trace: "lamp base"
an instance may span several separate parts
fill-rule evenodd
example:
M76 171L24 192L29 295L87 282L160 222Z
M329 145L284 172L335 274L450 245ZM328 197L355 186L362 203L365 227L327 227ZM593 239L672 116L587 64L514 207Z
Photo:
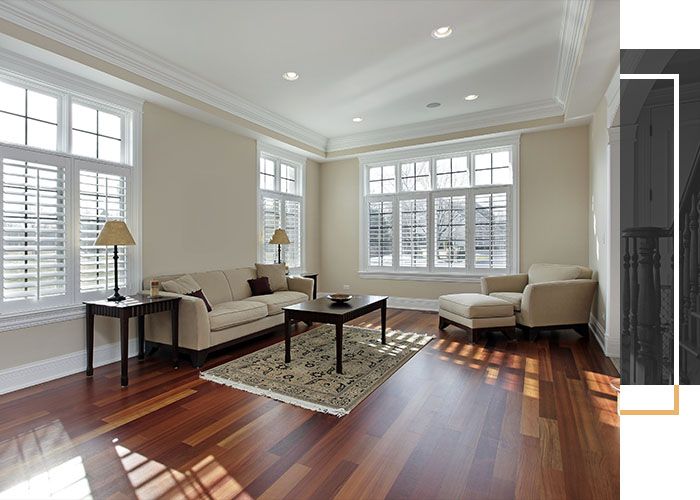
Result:
M113 294L113 295L107 298L108 301L119 302L127 299L128 298L122 295L117 291Z

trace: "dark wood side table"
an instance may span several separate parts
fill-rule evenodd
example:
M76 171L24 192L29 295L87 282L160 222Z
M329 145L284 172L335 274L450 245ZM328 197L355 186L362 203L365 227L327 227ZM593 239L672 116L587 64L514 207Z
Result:
M317 297L317 285L318 273L305 273L300 275L303 277L313 279L314 283L312 295L312 299L315 300Z
M98 315L119 318L120 322L121 372L121 386L128 387L128 326L129 318L138 317L138 337L139 347L138 360L145 359L145 333L144 316L149 314L167 311L171 311L172 337L172 352L174 366L178 369L178 352L179 308L180 297L151 297L147 295L137 294L129 297L125 300L118 302L111 302L106 300L90 301L83 302L86 306L86 325L87 361L86 376L93 376L94 326L94 317Z
M336 329L335 341L336 345L336 373L343 374L342 362L343 324L368 313L379 309L381 313L381 343L386 345L386 313L388 296L374 296L356 295L347 303L335 304L325 297L289 306L283 307L285 318L285 363L291 363L291 321L299 320L309 323L314 322L335 324Z

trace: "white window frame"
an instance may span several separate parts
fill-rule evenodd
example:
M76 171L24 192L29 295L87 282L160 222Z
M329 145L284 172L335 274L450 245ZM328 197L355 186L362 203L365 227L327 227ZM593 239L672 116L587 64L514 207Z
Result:
M32 89L58 98L58 127L57 149L53 151L23 145L0 142L0 151L12 153L25 157L45 158L43 162L66 165L66 295L56 304L47 301L32 307L25 306L15 307L5 305L0 302L0 332L81 318L85 316L85 308L81 301L108 297L112 290L81 293L79 287L79 181L79 173L81 169L126 176L127 186L127 202L126 220L137 244L126 248L128 263L128 282L122 293L136 293L141 289L142 273L141 198L141 134L143 101L91 81L0 49L0 80L10 84ZM76 102L110 113L119 115L122 119L121 162L113 162L71 154L71 102Z
M300 201L300 267L289 268L289 274L300 274L305 272L306 266L305 238L306 230L305 216L306 212L305 177L306 158L269 144L258 142L255 167L257 198L257 231L258 235L257 254L257 262L263 262L264 256L264 218L262 201L264 197L273 198L280 200L281 217L284 221L284 207L285 201ZM261 157L273 161L275 165L275 183L274 190L262 189L260 185L260 161ZM296 168L296 183L297 193L282 193L281 188L281 162Z
M360 263L359 276L363 278L454 282L477 281L484 275L517 273L519 269L519 154L520 134L512 134L504 137L455 142L438 146L414 148L380 154L360 156L359 194L360 212L359 222L360 240ZM509 260L505 270L491 269L477 270L473 264L474 243L467 241L466 252L467 266L452 270L435 266L434 247L435 243L434 198L448 195L466 195L467 223L473 223L473 208L475 195L480 193L501 192L505 190L508 197L508 216L511 224L510 235ZM428 199L428 265L424 268L405 267L400 265L400 199ZM394 204L392 267L369 266L368 255L368 202L369 200L392 199ZM510 148L513 184L473 186L474 156L480 153L497 151ZM435 163L438 159L466 155L471 187L461 188L437 188ZM401 191L400 176L400 163L430 161L431 191ZM397 184L395 193L369 194L369 168L387 165L395 165ZM470 238L470 230L465 233Z

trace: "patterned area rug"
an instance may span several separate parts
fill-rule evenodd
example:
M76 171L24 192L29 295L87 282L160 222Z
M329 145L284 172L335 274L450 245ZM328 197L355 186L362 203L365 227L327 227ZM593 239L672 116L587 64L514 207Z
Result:
M292 361L288 366L284 362L284 341L203 372L201 378L312 410L332 414L340 417L348 413L421 349L435 337L422 334L387 330L387 345L381 345L380 331L349 326L344 326L343 339L343 375L335 373L335 325L323 325L292 338Z

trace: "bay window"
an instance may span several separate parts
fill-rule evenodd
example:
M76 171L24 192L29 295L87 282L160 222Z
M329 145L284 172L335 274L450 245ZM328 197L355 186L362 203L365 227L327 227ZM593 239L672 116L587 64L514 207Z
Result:
M51 321L51 311L74 307L78 318L82 313L82 300L107 297L113 285L114 265L109 249L93 245L106 220L117 219L127 221L134 234L138 234L136 183L137 158L135 154L137 121L141 103L125 96L120 104L73 92L69 87L74 78L48 83L0 71L0 194L2 251L0 255L2 282L0 289L0 329L32 325L32 315L41 314L41 322ZM123 248L119 249L120 286L133 293L137 290L139 278L137 250ZM116 97L116 92L106 91L110 98ZM97 94L101 93L97 86L90 84ZM62 313L55 316L66 320L66 315Z
M367 277L400 277L413 276L419 279L468 279L483 275L515 272L517 265L517 178L518 140L512 138L465 143L364 157L361 162L362 178L361 249L361 275Z
M258 157L258 199L259 210L258 219L259 233L258 258L261 263L276 263L278 258L278 247L268 243L277 228L285 229L290 244L281 246L281 259L293 273L302 272L304 265L303 241L304 221L303 198L303 170L304 160L270 146L266 146L260 150Z

